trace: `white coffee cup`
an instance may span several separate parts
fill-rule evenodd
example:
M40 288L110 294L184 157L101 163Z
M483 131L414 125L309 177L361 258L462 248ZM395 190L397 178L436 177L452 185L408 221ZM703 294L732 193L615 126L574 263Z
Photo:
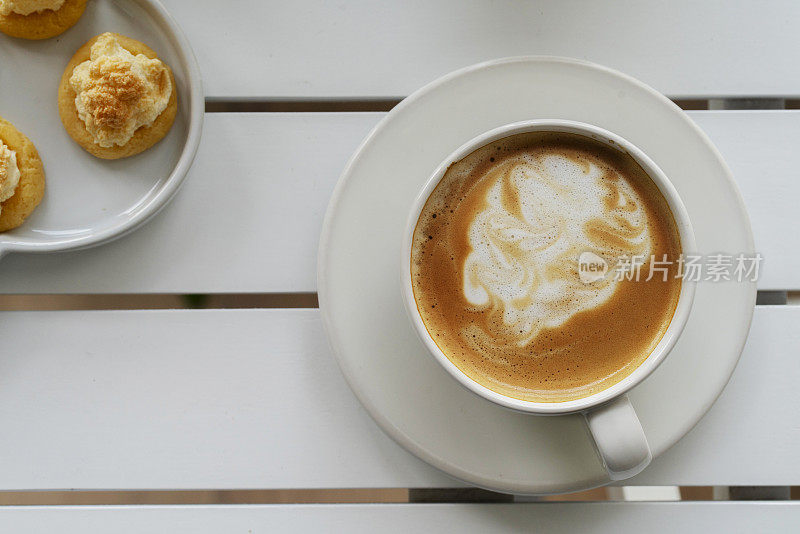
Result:
M510 409L537 415L583 414L603 464L612 480L622 480L638 474L650 463L652 456L646 437L635 411L626 393L649 376L671 351L685 326L691 310L696 282L684 278L674 314L665 334L646 360L629 375L606 389L580 399L561 402L535 402L516 399L491 390L470 378L448 359L429 334L420 315L413 292L410 264L414 231L421 212L428 198L451 164L460 160L478 148L502 138L517 134L538 131L562 132L583 135L630 155L646 172L661 191L669 206L676 222L683 253L688 254L696 250L694 234L687 211L676 190L662 170L636 146L621 137L599 127L575 121L546 119L523 121L502 126L478 136L464 144L444 160L433 173L415 201L409 216L403 242L401 276L403 299L410 319L423 344L444 369L467 389L489 401Z

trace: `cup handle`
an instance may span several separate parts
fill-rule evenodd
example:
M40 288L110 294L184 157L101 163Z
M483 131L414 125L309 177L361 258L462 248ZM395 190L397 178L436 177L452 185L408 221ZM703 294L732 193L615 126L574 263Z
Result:
M642 471L652 460L652 455L645 435L636 413L626 394L611 402L583 413L603 464L612 480L623 480L634 476Z

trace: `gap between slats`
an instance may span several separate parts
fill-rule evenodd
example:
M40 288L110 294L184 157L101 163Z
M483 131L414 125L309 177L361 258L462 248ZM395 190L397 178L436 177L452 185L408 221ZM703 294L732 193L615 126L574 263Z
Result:
M402 98L372 99L346 99L342 100L322 99L299 100L293 99L282 99L266 100L254 98L224 99L210 98L206 100L206 113L213 113L248 112L246 113L307 112L384 112L389 111L402 101ZM764 103L769 102L768 109L800 109L800 99L763 99L756 97L725 99L727 103L734 102L736 109L765 109ZM706 110L715 108L720 99L672 99L682 110Z
M350 488L346 489L291 489L243 490L145 491L68 491L0 492L0 506L38 506L140 505L267 504L345 504L368 503L485 503L516 502L515 496L497 493L477 488L426 488L422 489L394 488ZM615 488L602 487L575 493L538 497L525 497L523 502L589 502L606 501L619 502L624 500L657 501L662 499L654 498L624 499L621 492L608 491ZM718 500L713 486L682 486L679 493L681 501L709 501ZM790 492L789 500L800 501L800 486L793 486ZM662 486L637 487L638 491L644 488L660 489ZM726 500L751 500L731 498Z
M304 100L286 99L264 100L254 98L232 99L222 99L208 98L206 102L205 112L210 113L243 113L312 112L384 112L389 111L402 101L402 98L377 99L348 99L342 100L320 99ZM674 99L675 103L684 110L709 110L709 99ZM800 104L800 100L796 101Z
M256 309L319 308L317 293L280 293L258 294L246 294L195 294L191 295L173 294L116 294L0 295L0 311L48 311L71 310L148 310L171 309ZM758 291L757 305L800 305L800 292L772 291Z
M0 311L48 311L71 310L148 310L171 309L237 309L318 308L317 293L285 293L251 294L246 294L51 294L0 295Z

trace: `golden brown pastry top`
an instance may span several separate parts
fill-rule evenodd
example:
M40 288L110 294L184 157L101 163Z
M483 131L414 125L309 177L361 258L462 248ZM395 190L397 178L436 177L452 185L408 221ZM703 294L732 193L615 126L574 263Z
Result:
M20 178L20 172L17 163L16 156L16 152L11 149L0 140L0 202L4 202L13 196L18 186Z
M26 16L35 13L39 13L49 9L55 11L61 8L66 0L0 0L0 16L6 16L13 12L17 14Z
M114 34L105 33L92 45L90 59L75 67L69 83L76 93L75 103L79 116L96 143L102 147L123 146L131 139L138 128L151 125L167 106L173 89L167 67L159 59L151 59L142 54L133 55L122 47Z

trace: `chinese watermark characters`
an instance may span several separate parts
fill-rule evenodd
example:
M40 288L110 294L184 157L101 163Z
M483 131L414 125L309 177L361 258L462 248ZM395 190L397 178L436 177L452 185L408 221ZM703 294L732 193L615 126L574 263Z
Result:
M746 282L755 282L758 278L763 257L759 254L727 254L719 253L704 255L681 255L676 258L670 258L665 254L660 257L654 256L619 256L613 269L609 269L608 262L596 254L586 251L579 256L578 270L581 281L586 284L592 283L602 279L608 274L613 274L614 280L643 281L657 280L666 281L671 277L694 282L723 282L727 281Z

